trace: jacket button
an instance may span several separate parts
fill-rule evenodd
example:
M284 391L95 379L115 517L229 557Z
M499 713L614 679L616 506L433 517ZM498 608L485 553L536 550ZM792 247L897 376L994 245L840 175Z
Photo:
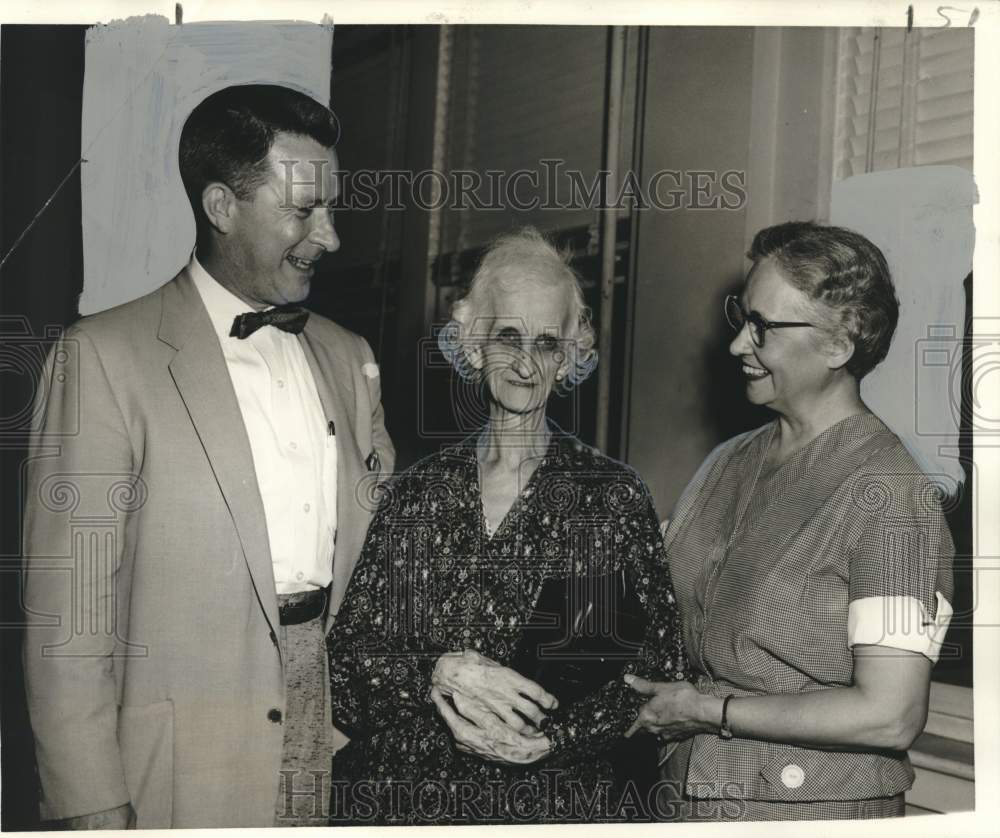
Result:
M804 782L804 771L798 764L788 764L781 770L781 778L782 782L787 788L792 789L800 787Z
M282 714L280 710L276 708L272 708L267 712L267 717L271 722L276 723L280 723L282 720Z

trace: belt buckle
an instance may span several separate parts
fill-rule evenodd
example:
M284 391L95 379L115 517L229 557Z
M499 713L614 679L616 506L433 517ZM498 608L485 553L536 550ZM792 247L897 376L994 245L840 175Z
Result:
M328 600L329 588L307 592L307 596L300 601L279 606L279 622L283 625L297 625L311 620L321 616L326 608Z

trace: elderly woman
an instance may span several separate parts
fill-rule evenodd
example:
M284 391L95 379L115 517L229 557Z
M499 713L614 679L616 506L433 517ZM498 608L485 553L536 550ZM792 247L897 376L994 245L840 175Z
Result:
M595 367L594 337L577 279L560 254L535 230L500 237L486 253L439 344L463 374L482 382L489 418L479 433L420 462L388 483L328 642L334 721L353 741L335 758L332 821L359 823L466 823L586 820L607 812L612 776L606 753L636 717L642 699L621 681L624 671L667 682L685 677L683 642L656 517L648 491L633 471L584 445L545 419L546 402L554 389L567 390ZM527 676L558 672L560 655L549 656L531 640L531 627L561 619L559 598L576 598L581 578L602 579L602 587L572 624L555 627L567 644L595 608L608 617L608 603L632 602L643 627L629 654L578 661L576 686L563 691L559 676L547 681L552 692ZM546 605L538 606L545 590L558 592Z
M925 725L931 671L950 617L952 542L933 490L896 436L866 408L859 395L859 380L885 357L898 319L898 304L883 254L863 236L843 228L789 222L758 232L748 254L753 264L740 295L726 299L725 313L736 334L729 350L740 362L748 399L777 413L773 422L719 445L681 496L665 538L697 686L629 679L636 691L650 697L635 726L682 743L666 761L666 776L677 784L681 818L758 820L892 817L904 813L903 795L915 776L905 753Z

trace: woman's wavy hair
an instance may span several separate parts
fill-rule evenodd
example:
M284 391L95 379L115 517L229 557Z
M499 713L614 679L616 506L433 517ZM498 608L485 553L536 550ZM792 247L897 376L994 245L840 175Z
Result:
M491 315L491 293L509 292L526 283L532 283L541 287L564 288L568 295L570 333L562 336L569 354L567 373L557 384L557 393L564 395L590 375L597 366L597 355L590 311L585 302L577 273L569 264L569 253L561 253L535 227L525 227L517 231L499 236L490 243L482 257L465 295L452 305L451 320L440 332L438 338L439 348L461 375L469 380L478 380L480 373L469 360L470 341L480 342L482 337L473 337L473 325Z
M848 229L809 222L788 222L760 230L754 238L747 256L755 263L765 258L773 259L789 282L811 300L821 330L834 337L848 337L853 343L855 351L845 367L859 381L886 357L898 322L899 304L886 260L880 249L864 236Z

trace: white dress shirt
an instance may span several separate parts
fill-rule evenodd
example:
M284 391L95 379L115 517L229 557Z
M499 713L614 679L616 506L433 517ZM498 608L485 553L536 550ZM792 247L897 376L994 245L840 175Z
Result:
M332 581L332 562L336 525L336 443L331 423L325 415L307 359L297 336L266 325L244 340L228 336L235 317L253 309L217 282L192 255L189 271L217 333L248 434L258 484L264 508L277 594L285 594L326 587Z

